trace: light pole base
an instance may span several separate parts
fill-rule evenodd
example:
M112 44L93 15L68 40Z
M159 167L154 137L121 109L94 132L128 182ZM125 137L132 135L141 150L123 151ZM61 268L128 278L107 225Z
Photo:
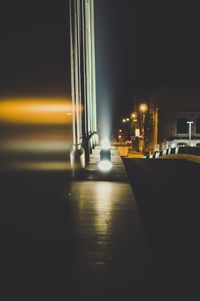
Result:
M74 145L72 151L70 153L70 158L72 173L73 178L76 178L81 176L83 171L85 168L85 153L84 149L80 146L78 146Z

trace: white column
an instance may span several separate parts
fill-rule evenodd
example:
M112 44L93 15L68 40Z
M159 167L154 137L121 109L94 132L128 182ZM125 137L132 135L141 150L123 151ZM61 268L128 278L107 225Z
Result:
M189 124L189 146L191 146L192 134L192 124L195 122L191 121L188 121L187 124Z
M94 4L93 0L70 0L70 31L71 53L71 87L72 95L73 117L73 149L81 150L81 145L83 142L82 137L86 137L89 132L96 132L97 130L96 96L96 81L95 58L94 15ZM85 143L85 147L88 148L87 143Z

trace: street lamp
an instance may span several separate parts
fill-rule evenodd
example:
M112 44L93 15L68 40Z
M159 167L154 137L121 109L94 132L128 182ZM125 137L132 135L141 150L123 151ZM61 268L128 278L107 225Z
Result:
M134 119L138 118L137 117L137 113L135 112L131 114L131 117Z
M138 127L138 118L137 120L138 115L137 112L133 112L132 114L131 112L131 123L132 135L135 136L139 136L138 134L138 130L140 130L136 127ZM137 134L136 132L137 130Z
M122 121L123 127L124 137L125 139L129 139L130 134L131 130L131 122L130 118L126 117L127 118L123 118Z
M148 107L146 103L142 103L141 105L140 103L139 110L140 111L142 115L141 130L143 138L143 143L142 148L143 152L145 148L145 114L148 110Z
M145 113L148 109L148 107L146 103L141 103L143 104L140 104L139 108L140 112Z
M195 122L191 121L187 121L187 123L189 126L189 146L191 146L192 134L192 124Z
M148 108L147 104L143 103L141 105L140 103L139 110L142 114L142 134L144 138L144 132L145 118L145 113L147 112Z

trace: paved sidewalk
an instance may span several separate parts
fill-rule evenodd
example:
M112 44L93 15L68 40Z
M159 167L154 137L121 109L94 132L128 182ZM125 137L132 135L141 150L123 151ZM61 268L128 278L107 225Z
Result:
M155 277L143 227L132 191L121 158L113 147L112 152L113 171L107 174L102 174L96 169L99 158L99 150L96 149L84 179L72 181L70 172L61 170L37 171L25 171L18 173L0 172L1 186L1 198L0 207L1 233L0 268L1 286L0 299L6 301L18 299L25 301L45 300L72 301L103 301L119 300L156 301L152 297Z
M96 168L99 158L99 148L96 148L94 152L88 168L88 180L72 182L67 200L69 202L75 245L73 255L71 259L73 263L73 276L71 279L75 300L80 300L80 295L85 300L149 300L156 300L153 296L153 287L155 286L152 266L143 226L138 211L134 195L133 195L123 163L115 148L111 149L112 154L113 170L108 174L103 176L96 172Z

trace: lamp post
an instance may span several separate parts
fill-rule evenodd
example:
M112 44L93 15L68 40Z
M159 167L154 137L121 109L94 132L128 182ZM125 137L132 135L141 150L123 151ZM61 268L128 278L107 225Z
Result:
M139 110L140 111L142 115L141 126L141 130L143 138L143 142L142 149L144 152L145 144L145 113L147 112L148 108L147 104L146 103L142 103L141 105L140 103Z
M189 146L191 146L192 134L192 124L195 122L192 121L188 121L187 123L189 126Z
M129 137L131 133L131 122L130 118L123 118L122 121L122 123L124 131L124 137L125 139L129 139Z
M131 133L132 135L130 136L136 137L134 136L139 136L138 131L139 133L138 124L138 116L137 112L133 112L131 115Z

